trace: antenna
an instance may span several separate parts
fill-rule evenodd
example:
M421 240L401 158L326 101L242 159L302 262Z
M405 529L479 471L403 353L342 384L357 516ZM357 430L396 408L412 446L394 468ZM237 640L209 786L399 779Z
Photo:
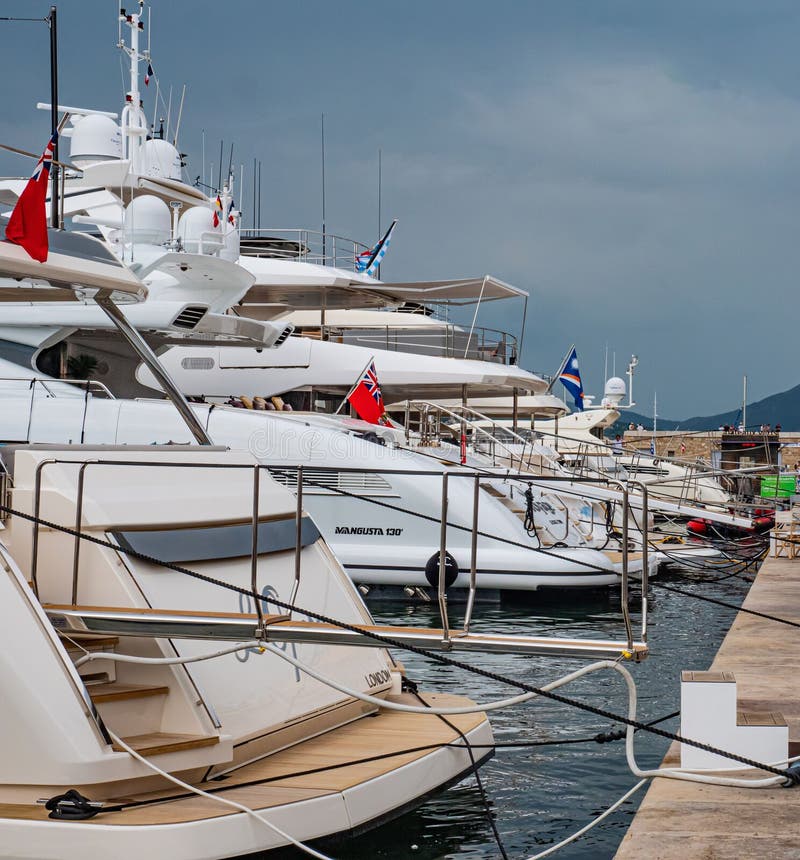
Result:
M167 111L167 133L169 137L171 118L171 112L172 94L173 88L171 84L170 86L169 97Z
M185 95L186 91L186 84L184 84L182 90L181 100L180 100L178 116L177 118L175 132L173 139L173 145L177 147L178 137L181 121Z
M657 393L654 389L653 423L653 454L657 453L656 452L656 445L657 423L657 419L658 415L657 410Z
M377 234L379 240L381 236L382 222L381 214L382 178L382 151L380 147L378 150L378 208L377 210L378 220L377 224L378 228Z
M323 265L326 265L327 259L326 215L326 194L325 171L325 130L324 121L325 117L324 112L321 115L321 168L322 190L322 219Z
M747 375L745 374L743 378L743 392L742 415L742 424L745 431L747 430Z
M220 155L218 169L218 179L217 188L220 189L222 184L222 179L221 181L222 173L223 149L224 142L221 138L220 143Z
M628 392L628 402L627 406L631 408L636 405L633 399L633 379L634 371L637 366L639 361L637 356L633 354L630 359L626 373L629 379Z
M205 158L205 131L203 128L201 131L201 138L202 160L202 167L203 185L206 186Z
M119 20L120 40L118 46L130 59L130 87L125 97L126 102L122 112L120 125L123 138L124 156L130 159L133 171L138 172L140 168L141 150L148 127L141 105L141 95L139 87L139 64L146 55L139 51L139 37L144 31L142 20L144 5L143 0L139 1L138 12L128 14L124 8L119 10ZM130 30L130 46L125 44L121 36L123 25Z
M234 145L232 141L230 148L228 170L227 174L230 179L232 168L232 162Z
M604 382L608 380L608 342L606 342L605 347L604 373Z
M258 162L258 229L261 230L261 173L262 163L260 159Z
M257 184L257 161L254 157L253 164L253 195L252 218L252 226L255 231L256 227L257 202L257 194L256 190Z

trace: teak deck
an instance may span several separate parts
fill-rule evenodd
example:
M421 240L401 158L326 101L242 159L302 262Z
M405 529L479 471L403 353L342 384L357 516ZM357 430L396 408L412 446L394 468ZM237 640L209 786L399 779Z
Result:
M461 743L458 733L435 715L405 713L382 710L375 716L367 716L254 763L241 767L222 780L204 782L198 787L257 809L264 809L342 791L387 773L403 765L433 753L436 749L421 750L296 776L291 775L433 744ZM234 814L238 812L209 799L194 796L100 815L89 822L106 825L147 825L179 823ZM0 804L0 823L3 818L47 821L48 814L43 806ZM112 798L90 797L113 805L183 795L182 790L172 785L163 791ZM447 720L466 733L478 727L486 718L484 713L448 716ZM472 703L467 698L449 694L422 694L425 701L434 706L463 706ZM422 704L413 695L405 693L388 699L414 705ZM474 757L479 760L489 751L476 748Z
M617 853L616 860L672 860L748 858L800 858L797 823L800 818L800 788L744 789L702 785L657 778L650 787ZM789 726L790 752L796 754L792 741L800 740L800 674L797 669L800 652L800 627L793 627L739 612L712 665L713 671L733 673L737 682L740 710L781 713ZM800 561L781 558L766 559L743 605L748 608L800 623ZM679 748L673 743L661 766L679 766ZM678 683L678 670L703 667L675 667L674 683ZM741 775L753 778L753 771Z

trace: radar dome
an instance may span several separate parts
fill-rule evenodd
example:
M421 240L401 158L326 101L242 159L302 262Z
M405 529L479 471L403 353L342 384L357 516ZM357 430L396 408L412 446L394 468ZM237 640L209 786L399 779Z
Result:
M74 127L71 131L70 142L70 160L78 166L84 166L101 161L114 160L120 160L122 152L120 127L110 117L92 114L81 117L73 117Z
M142 150L142 162L144 175L154 178L181 180L181 160L179 151L168 141L161 139L151 139L144 142Z
M613 377L608 379L605 385L603 402L604 404L617 405L625 398L627 390L625 381L618 377Z
M178 234L184 250L191 253L215 254L223 248L224 241L221 229L213 226L213 213L210 208L203 206L196 206L188 209L181 216L179 221Z
M162 245L170 241L171 235L171 220L169 208L166 203L159 198L152 195L143 195L134 199L125 209L124 226L125 241L134 244Z

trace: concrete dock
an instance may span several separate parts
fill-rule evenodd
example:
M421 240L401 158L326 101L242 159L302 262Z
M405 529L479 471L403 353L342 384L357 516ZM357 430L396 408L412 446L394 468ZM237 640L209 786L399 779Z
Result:
M616 855L616 860L683 860L725 858L800 858L800 788L751 789L708 786L662 778L653 780ZM715 671L733 673L737 682L739 711L782 713L789 727L790 753L796 756L800 732L800 629L739 612L710 668ZM800 623L800 559L766 558L742 607ZM679 745L675 742L668 751L661 766L680 767ZM674 670L703 670L706 666L676 666ZM751 771L739 774L744 777L767 776L764 772Z

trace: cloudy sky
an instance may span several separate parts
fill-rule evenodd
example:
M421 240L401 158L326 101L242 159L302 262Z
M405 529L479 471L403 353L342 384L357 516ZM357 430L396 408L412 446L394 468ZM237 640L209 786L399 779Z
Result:
M569 343L576 343L588 392L601 393L606 343L620 373L632 352L640 356L635 389L641 410L650 414L655 391L661 416L676 418L731 409L741 400L742 375L747 372L752 400L800 383L796 358L800 327L800 302L796 301L800 238L800 5L792 0L677 0L662 4L628 0L476 3L465 0L408 0L403 3L155 0L152 5L152 52L162 91L188 84L179 144L189 155L188 177L202 174L202 131L206 141L206 171L219 160L219 141L234 142L234 164L245 164L244 222L252 216L252 158L262 159L262 225L320 226L320 114L326 117L328 230L371 243L377 232L377 150L383 149L382 220L400 219L382 275L387 279L433 279L490 273L531 292L522 362L531 369L553 372ZM59 7L61 103L116 110L123 93L114 0L61 0ZM47 136L48 115L32 107L49 99L47 32L42 24L1 23L3 142L38 150ZM483 308L478 322L519 332L522 308L519 302ZM4 0L0 15L46 15L49 5L32 0ZM0 155L2 174L27 173L27 161ZM150 85L144 107L152 112L155 93Z

